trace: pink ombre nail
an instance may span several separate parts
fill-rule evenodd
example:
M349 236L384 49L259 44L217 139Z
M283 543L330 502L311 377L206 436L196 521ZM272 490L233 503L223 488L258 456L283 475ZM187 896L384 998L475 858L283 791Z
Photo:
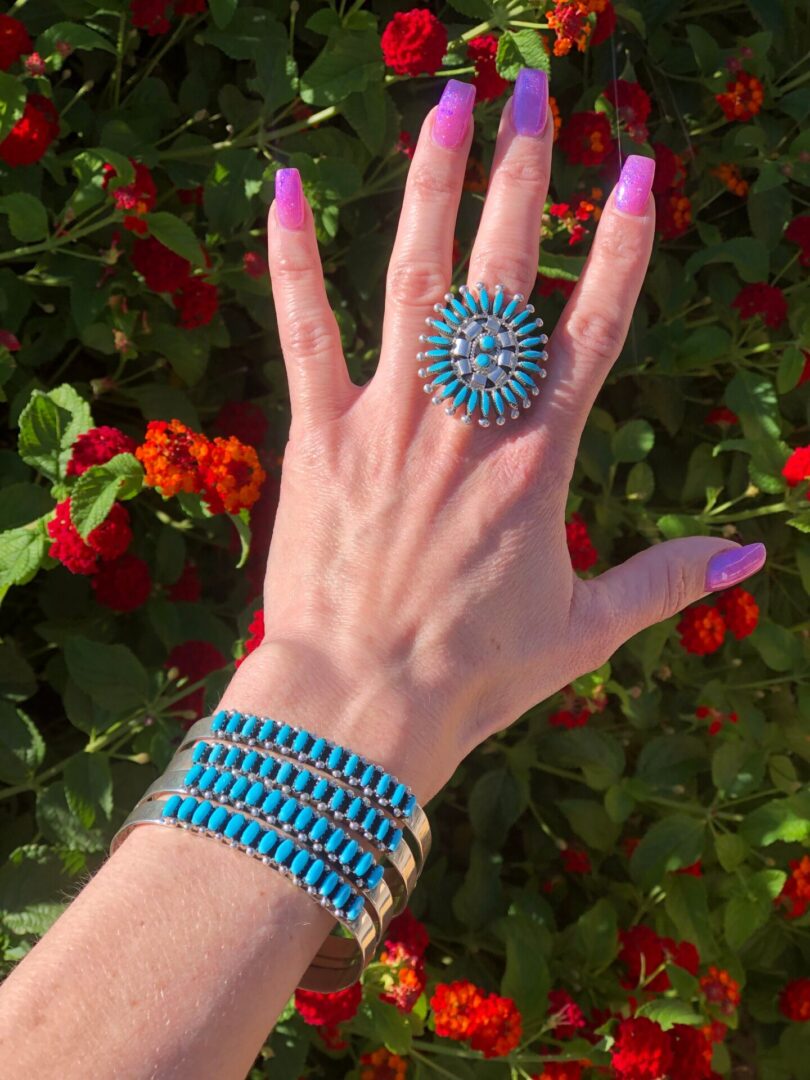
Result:
M721 551L710 559L707 568L705 583L707 591L715 591L733 586L749 577L762 568L766 559L766 548L761 542Z
M451 78L445 85L433 122L432 139L440 146L447 149L455 149L461 144L467 132L475 99L475 86Z
M296 168L285 168L277 171L275 175L275 193L276 211L279 222L285 229L296 230L301 228L304 222L304 198L300 175Z
M615 205L619 210L634 216L642 216L647 206L655 172L655 159L638 155L631 155L626 160L621 172L615 191Z

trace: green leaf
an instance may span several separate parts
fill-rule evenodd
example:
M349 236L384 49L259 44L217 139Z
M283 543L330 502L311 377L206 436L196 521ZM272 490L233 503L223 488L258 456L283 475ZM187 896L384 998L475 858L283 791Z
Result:
M540 35L530 29L523 29L516 31L505 30L499 38L496 56L496 69L503 79L514 82L523 67L540 69L548 73L550 69L550 60L544 48Z
M143 341L143 349L155 352L167 358L176 375L189 386L194 385L204 376L208 365L210 350L210 344L207 331L204 327L197 330L185 330L163 322L154 327L151 333Z
M645 741L638 756L636 767L636 777L655 788L670 790L673 785L685 785L707 766L707 754L704 740L692 735L675 734L656 736Z
M26 526L0 533L0 588L25 584L35 575L45 559L50 543L46 528L46 519L42 518Z
M0 701L0 780L10 784L19 784L27 780L42 763L45 753L45 744L35 724L26 714L5 701Z
M727 873L731 873L744 863L748 856L750 849L743 839L739 835L732 833L718 833L715 837L715 848L719 863Z
M511 827L524 811L528 802L528 791L525 783L520 781L509 768L501 767L485 773L477 781L470 792L468 807L470 822L475 833L486 846L496 850L501 848Z
M48 515L53 510L54 502L46 488L30 483L14 483L0 490L0 530L12 529L29 524L39 518Z
M342 112L371 154L377 155L384 149L389 125L389 119L395 111L390 95L382 84L378 85L374 84L364 91L351 94L345 100L342 107Z
M631 876L644 888L648 890L662 882L665 873L693 864L702 855L704 840L705 824L701 819L674 813L655 823L647 832L634 852L630 862Z
M655 477L652 469L646 462L642 461L633 465L628 474L625 490L626 498L631 501L645 502L651 498L655 489Z
M677 929L679 938L690 942L696 946L703 962L707 961L717 952L717 946L712 933L707 888L704 878L685 874L673 874L667 882L665 907L668 915Z
M110 820L113 807L113 787L108 758L104 754L80 752L69 758L65 765L64 774L65 791L68 805L73 813L77 816L85 828L91 828L95 823L99 809Z
M801 513L787 520L786 524L800 532L805 533L810 533L810 510L801 512Z
M635 1012L635 1016L643 1016L659 1024L664 1031L668 1031L676 1025L682 1024L692 1026L701 1026L704 1022L704 1018L693 1011L689 1005L675 998L659 998L641 1005Z
M19 453L24 461L55 481L60 479L77 437L91 427L93 423L89 405L76 392L70 385L64 384L46 393L35 389L19 420Z
M38 686L36 675L32 667L19 650L13 638L7 637L0 645L0 694L14 701L21 701L32 696L36 691Z
M48 217L46 209L42 201L29 193L16 192L0 197L0 214L7 214L9 219L9 227L12 234L16 239L24 243L34 242L46 236L48 231Z
M452 898L452 910L456 917L463 925L471 930L479 930L493 920L500 912L502 905L502 890L500 878L501 856L488 850L478 843L474 843L470 850L468 867L464 882Z
M803 372L805 363L802 351L794 346L790 346L782 352L778 366L776 382L778 393L784 394L795 388Z
M140 491L143 480L143 469L133 454L121 453L103 465L93 466L79 477L71 493L70 511L72 522L83 539L106 520L116 499L131 498Z
M760 622L753 633L748 638L768 667L777 672L784 672L793 670L802 664L803 645L797 634L778 624L769 620Z
M631 420L619 427L612 437L612 450L615 461L624 463L639 462L648 455L654 446L655 438L654 431L648 422L644 420Z
M188 261L196 268L205 268L205 261L200 241L190 226L176 215L163 211L158 211L144 215L144 219L152 236L170 250Z
M225 231L233 230L254 217L253 199L261 190L264 169L261 160L251 150L229 149L219 153L213 168L204 185L204 210L213 228Z
M227 27L232 20L237 9L238 0L208 0L210 12L215 23L221 29Z
M775 799L758 808L747 815L740 828L740 834L751 846L768 846L778 841L793 842L802 842L810 838L810 795L797 795L783 799Z
M617 926L618 922L616 910L608 899L603 898L598 901L577 920L575 931L575 941L577 950L588 971L599 972L605 969L610 965L617 954L619 944Z
M41 844L28 844L13 851L0 869L0 922L15 934L43 934L64 909L68 901L59 900L74 883L65 871L58 853L52 848Z
M43 57L48 58L59 54L56 49L57 43L66 43L76 50L88 50L99 49L114 54L116 50L115 44L88 26L80 24L67 22L51 24L37 39L37 50Z
M146 670L128 647L120 644L111 645L88 639L79 635L69 637L65 647L64 654L69 674L78 687L86 693L100 707L119 714L129 713L146 705L149 694L149 682Z
M540 260L538 270L539 274L552 279L558 279L577 282L584 267L585 260L584 256L574 256L552 253L541 249Z
M480 20L491 18L492 13L492 5L486 0L449 0L450 7L461 13L469 18Z
M724 935L729 948L735 951L741 948L752 935L767 922L770 914L769 906L764 906L758 899L747 896L733 896L725 906L723 914Z
M549 935L548 927L540 923L524 912L520 912L503 920L506 948L505 966L500 988L501 994L514 1000L526 1022L541 1018L546 1010L548 992L551 986L551 977L545 957Z
M378 33L368 29L350 30L344 28L330 35L322 51L302 76L300 82L300 95L303 101L311 105L325 106L341 102L352 93L366 90L370 84L381 80L384 71Z
M619 826L610 819L602 804L590 799L569 798L558 801L558 805L575 834L583 839L587 845L603 852L609 852L613 847L621 830Z
M228 516L237 531L240 543L240 555L236 565L237 570L245 566L249 555L252 536L252 531L250 525L250 511L243 508L238 515L229 514Z
M26 100L26 89L22 80L4 72L0 72L0 141L4 140L12 128L22 116Z
M700 71L705 75L712 75L718 67L720 51L718 44L710 34L701 27L695 24L687 24L686 29L687 35Z
M99 853L105 850L104 836L98 828L87 829L75 815L68 804L64 785L61 781L50 785L46 790L40 791L37 797L36 808L37 822L44 837L53 843L64 846L70 850L88 853Z
M625 755L620 743L610 736L589 727L583 727L562 733L554 740L559 752L559 763L568 766L573 766L581 769L588 785L595 790L605 790L621 779L625 764Z
M710 244L693 253L688 259L685 265L685 270L688 275L693 275L709 264L728 262L732 263L743 281L752 283L768 279L769 253L767 247L759 240L749 237L736 237L716 244Z

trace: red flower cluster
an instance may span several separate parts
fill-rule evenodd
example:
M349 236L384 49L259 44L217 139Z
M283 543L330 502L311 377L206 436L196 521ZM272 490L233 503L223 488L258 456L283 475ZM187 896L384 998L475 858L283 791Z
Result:
M29 95L25 104L23 114L0 145L0 160L11 167L19 167L34 164L42 158L53 141L58 137L60 128L59 115L52 101L43 95L35 93Z
M579 513L573 513L565 526L567 545L573 568L578 571L585 571L591 568L598 560L598 554L589 537L585 521Z
M333 1026L347 1021L354 1017L362 999L362 984L358 981L346 989L330 993L321 993L299 989L295 990L295 1007L305 1023L314 1026Z
M406 1080L408 1064L406 1059L382 1047L372 1052L363 1054L360 1058L361 1068L359 1074L359 1080Z
M656 165L652 191L655 195L657 228L665 239L673 239L685 232L691 222L691 202L684 190L687 177L686 167L682 156L674 152L666 144L654 143Z
M6 71L23 55L30 53L33 47L31 39L24 24L14 17L4 14L0 14L0 71Z
M564 871L570 874L581 875L591 874L592 870L591 862L587 851L578 848L568 847L561 852Z
M741 999L740 984L733 978L727 970L712 965L700 980L700 987L708 1005L727 1016L733 1015L739 1005Z
M790 222L785 231L785 238L800 247L800 264L805 267L810 266L810 215L806 214L797 216Z
M618 1026L611 1059L611 1064L614 1076L623 1080L657 1080L661 1077L667 1075L673 1060L671 1042L668 1034L656 1023L644 1017L633 1017L621 1021Z
M246 273L255 280L261 280L266 279L269 273L269 265L266 257L256 252L246 252L243 256L243 268Z
M386 989L380 995L382 1000L395 1005L403 1012L411 1012L425 988L426 980L424 957L429 941L427 931L423 924L406 908L390 925L380 956L380 962L388 967L382 978Z
M117 612L129 612L141 607L149 598L152 583L148 565L144 560L132 554L125 554L113 561L104 563L92 578L91 583L97 602Z
M796 448L788 457L782 470L782 475L789 487L797 486L810 477L810 445ZM808 498L810 498L810 491L808 491Z
M804 977L793 980L785 985L780 994L779 1001L779 1007L782 1014L791 1021L802 1022L810 1021L810 978Z
M239 667L250 654L260 645L263 640L265 631L264 622L264 611L260 607L254 614L252 619L248 627L248 636L244 644L244 654L236 660L236 667Z
M227 658L211 643L200 640L190 640L174 647L169 654L164 665L166 669L176 668L180 678L185 678L189 684L197 683L227 664ZM173 709L177 711L188 711L193 713L195 718L202 715L204 708L204 687L199 687L174 703ZM187 724L191 727L193 720Z
M589 709L583 708L570 709L570 708L558 710L551 714L548 719L550 726L563 728L568 730L580 727L586 726L590 714Z
M105 521L89 533L87 540L83 540L70 517L70 497L56 505L54 516L46 527L52 542L48 555L56 559L72 573L82 575L92 575L98 573L100 563L115 560L126 551L133 539L127 510L119 503L115 503Z
M645 90L636 82L630 82L623 79L618 79L606 88L603 95L615 108L618 120L623 126L630 138L637 142L642 143L646 141L649 133L646 123L651 111L651 101Z
M544 297L549 297L558 292L566 299L571 295L577 282L563 278L549 277L541 274L537 276L536 289L539 296Z
M583 1011L565 989L552 989L548 995L549 1008L548 1006L547 1017L553 1024L551 1032L553 1039L570 1039L576 1037L577 1031L587 1026Z
M201 597L202 585L197 567L193 562L187 561L184 565L179 578L167 590L167 597L174 602L197 602Z
M745 285L733 300L731 306L737 309L741 318L748 320L760 314L766 326L777 330L787 318L788 310L787 302L783 292L779 287L762 282Z
M134 453L136 448L135 441L115 427L100 426L82 433L73 444L71 456L68 461L66 471L67 476L80 476L93 466L104 464L120 453Z
M705 424L732 425L739 423L739 419L733 411L724 406L717 406L710 410L705 419Z
M550 205L548 211L551 216L560 220L569 234L568 246L573 246L580 242L588 233L583 224L592 218L597 222L601 214L601 209L594 200L602 196L601 189L593 188L590 199L580 196L575 197L571 203L555 203Z
M447 31L439 19L426 8L416 8L406 12L396 12L384 29L381 39L381 47L385 64L400 75L434 74L440 68L447 45Z
M596 45L607 39L615 29L616 16L610 0L555 0L553 7L546 12L547 24L555 31L554 56L566 55L574 48L583 53L589 45ZM595 13L596 19L589 18Z
M145 30L151 37L166 32L172 27L169 18L172 0L131 0L130 10L133 26ZM202 13L207 10L206 0L174 0L174 16L187 16Z
M650 927L639 925L619 932L621 947L617 957L627 970L621 985L628 989L643 989L657 993L670 989L670 979L663 967L667 961L697 976L699 956L695 946L686 941L678 942L671 938L661 937Z
M743 198L748 194L749 186L748 181L743 179L739 168L735 163L721 163L720 165L710 170L711 174L719 179L724 186L733 194L739 197Z
M677 626L682 645L687 651L697 655L706 655L717 651L724 643L726 631L730 631L738 640L750 635L758 624L759 608L753 596L741 587L737 586L718 595L714 605L703 603L696 604L684 612Z
M741 69L735 79L727 83L725 93L714 95L723 112L727 121L748 122L761 111L764 98L764 90L761 82L756 76Z
M560 135L559 144L569 163L590 166L598 166L614 151L615 145L609 121L605 114L592 111L586 111L572 114L564 126Z
M498 40L492 33L471 39L468 43L468 57L473 63L475 67L475 75L473 80L476 90L476 101L482 101L493 100L498 97L510 86L509 82L501 77L496 68L495 60L498 47Z
M123 223L125 228L139 235L145 235L147 231L146 223L142 220L143 216L154 208L157 195L157 189L151 173L147 166L130 158L134 171L134 178L129 184L118 186L111 194L117 209L125 212ZM103 166L102 189L107 190L111 181L115 180L118 175L114 166L108 163Z
M430 1001L436 1034L460 1041L469 1041L472 1048L480 1051L488 1058L507 1055L519 1043L522 1029L520 1016L512 1000L492 993L486 996L471 982L460 980L452 983L438 985Z
M179 313L179 323L183 328L192 329L210 323L218 309L219 297L217 287L208 282L204 276L192 276L190 262L170 250L154 237L137 240L133 246L132 261L136 270L141 273L148 288L157 293L171 293L175 307Z
M178 420L149 422L143 444L136 449L136 455L145 468L145 484L159 489L166 499L181 492L199 493L212 513L235 513L252 507L258 499L266 474L260 465L254 448L242 443L233 436L211 440L190 430Z
M726 714L715 708L707 706L700 706L696 709L695 714L698 719L707 719L710 721L708 729L709 735L713 736L718 734L723 728L726 721L731 724L738 724L738 716L736 712Z
M803 916L810 907L810 856L805 855L799 860L791 860L788 865L791 872L787 878L776 903L786 908L785 914L789 918L794 919Z

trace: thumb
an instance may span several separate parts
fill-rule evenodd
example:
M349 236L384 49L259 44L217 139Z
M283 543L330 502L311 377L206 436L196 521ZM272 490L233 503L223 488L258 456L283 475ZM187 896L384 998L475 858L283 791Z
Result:
M585 605L590 625L597 636L606 638L612 652L636 633L675 614L708 593L736 585L761 569L766 559L766 550L762 542L741 546L719 538L690 537L656 544L589 582L582 583L590 594Z

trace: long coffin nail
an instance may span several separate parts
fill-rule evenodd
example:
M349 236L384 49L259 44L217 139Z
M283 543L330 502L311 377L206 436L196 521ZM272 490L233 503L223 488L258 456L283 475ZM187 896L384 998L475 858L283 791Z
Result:
M275 196L277 216L280 223L285 229L296 230L302 227L304 220L304 198L299 170L292 168L284 168L277 171L275 175Z
M749 577L761 569L765 562L767 552L763 543L755 543L722 551L712 557L708 563L705 582L707 591L714 591L730 587Z
M620 175L615 194L615 205L621 211L636 216L642 215L646 209L655 173L655 159L639 155L631 155L626 160Z
M432 134L433 140L440 146L447 149L454 149L460 145L466 134L475 99L475 86L451 78L445 85L433 123Z
M545 71L538 69L521 68L515 84L512 102L512 118L515 129L520 135L539 136L545 128L548 109L548 77Z

